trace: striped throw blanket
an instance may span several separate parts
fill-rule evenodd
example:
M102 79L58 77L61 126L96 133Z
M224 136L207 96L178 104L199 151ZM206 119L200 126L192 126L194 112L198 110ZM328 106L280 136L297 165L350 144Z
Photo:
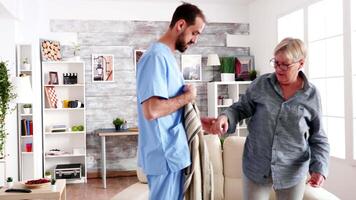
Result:
M184 126L186 131L191 157L192 164L185 169L185 179L184 186L185 200L213 200L214 195L213 188L213 177L212 164L210 163L209 154L204 138L204 132L202 129L199 113L198 107L194 104L190 103L185 106L184 111Z

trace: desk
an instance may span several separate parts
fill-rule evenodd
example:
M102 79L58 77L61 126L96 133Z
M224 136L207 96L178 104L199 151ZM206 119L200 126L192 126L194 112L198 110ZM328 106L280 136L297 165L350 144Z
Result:
M51 190L51 186L50 184L39 188L34 189L30 189L33 191L30 193L7 193L4 191L8 188L2 188L0 191L0 200L13 200L34 199L41 199L62 200L66 200L66 180L64 179L57 179L56 184L56 190L54 191ZM22 188L26 187L23 184L19 183L15 183L13 188Z
M101 137L101 159L102 163L101 174L103 183L103 187L106 188L106 137L110 136L125 136L138 135L138 132L136 131L115 131L115 129L101 129L95 131L96 134Z

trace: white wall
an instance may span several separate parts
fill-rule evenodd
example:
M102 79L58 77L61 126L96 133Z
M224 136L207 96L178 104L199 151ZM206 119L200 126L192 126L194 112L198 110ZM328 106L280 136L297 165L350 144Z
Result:
M0 0L0 7L2 7L5 9L0 9L0 15L6 14L8 17L13 18L17 18L17 16L18 10L19 0ZM0 16L2 17L6 16L4 15L5 16Z
M64 19L72 19L115 20L136 20L159 21L170 21L173 12L177 6L181 4L181 1L139 1L135 0L131 1L111 1L103 0L105 1L94 0L90 1L86 0L79 0L75 1L67 0L54 0L50 1L38 0L44 8L46 8L47 18ZM248 16L247 13L247 6L241 6L231 2L217 3L211 3L204 1L188 1L186 2L192 2L201 8L210 22L246 22Z
M8 67L11 78L15 76L16 69L15 66L15 21L11 15L8 15L5 19L0 17L0 26L3 27L0 33L0 60L4 61L8 61ZM6 139L6 146L5 150L8 155L6 158L6 176L12 176L16 181L18 177L17 164L17 128L16 115L16 111L6 116L5 125L6 130L9 134ZM12 106L16 106L13 103ZM0 177L3 180L4 177Z
M303 7L307 2L308 4L316 0L300 0L296 1L290 0L256 0L249 5L249 16L250 28L251 52L255 57L256 68L261 72L261 74L274 71L269 65L269 61L273 54L273 50L277 43L277 18L284 15L291 11L296 10Z
M297 0L299 1L291 0L257 0L249 5L249 13L250 29L251 33L250 37L251 45L251 52L255 57L256 68L262 73L273 72L273 68L269 66L269 60L273 55L273 50L277 42L277 18L292 11L302 8L316 1L314 0ZM355 199L356 193L355 189L356 185L355 176L356 178L356 166L352 166L348 161L331 158L330 163L330 173L324 187L344 200L351 200Z

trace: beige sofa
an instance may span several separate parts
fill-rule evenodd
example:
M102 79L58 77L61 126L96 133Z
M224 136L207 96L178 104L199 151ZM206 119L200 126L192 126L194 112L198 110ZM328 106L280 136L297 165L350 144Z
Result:
M224 151L222 151L220 140L216 135L206 135L205 138L209 150L210 158L213 164L214 176L214 200L237 200L242 199L242 155L245 138L237 136L231 136L225 139L223 147ZM138 177L141 182L134 184L122 191L112 198L112 200L148 200L148 186L144 183L146 180L143 174L138 169ZM314 188L308 185L307 184L303 200L338 200L339 198L322 188ZM274 192L271 192L271 199L275 199Z

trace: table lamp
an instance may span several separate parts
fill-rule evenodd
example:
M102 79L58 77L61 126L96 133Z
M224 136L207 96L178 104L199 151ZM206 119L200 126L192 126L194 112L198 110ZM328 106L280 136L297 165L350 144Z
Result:
M220 66L220 60L217 54L209 54L207 60L207 66ZM214 71L216 70L213 70L213 80L215 80L215 76Z

